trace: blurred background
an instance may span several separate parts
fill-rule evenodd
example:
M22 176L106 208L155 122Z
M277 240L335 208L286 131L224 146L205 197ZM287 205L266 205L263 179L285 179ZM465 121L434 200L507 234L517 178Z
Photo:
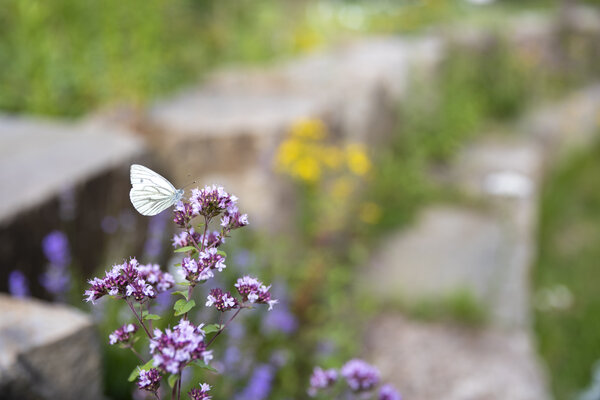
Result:
M0 389L10 398L78 398L75 387L91 388L111 399L145 398L127 378L138 362L134 355L108 344L108 333L133 319L127 308L106 298L93 307L82 300L89 279L132 256L172 272L180 261L171 242L177 232L170 209L154 217L141 217L129 203L129 165L140 162L165 176L178 188L217 183L240 198L240 209L249 215L250 227L235 232L225 245L228 267L216 280L227 288L242 274L251 274L270 284L279 303L273 311L255 310L239 317L216 343L213 365L220 375L196 369L183 379L186 389L200 380L210 382L214 399L303 399L314 366L337 368L354 356L368 360L408 399L600 399L600 300L597 289L600 254L600 5L599 1L473 0L165 0L44 1L0 0L0 343ZM168 295L157 298L155 313L167 312L177 298ZM217 314L198 306L193 320L215 322ZM62 339L74 342L71 354L58 351ZM209 288L199 287L197 304L202 304ZM72 371L89 371L74 385ZM174 317L156 322L161 328L176 323Z

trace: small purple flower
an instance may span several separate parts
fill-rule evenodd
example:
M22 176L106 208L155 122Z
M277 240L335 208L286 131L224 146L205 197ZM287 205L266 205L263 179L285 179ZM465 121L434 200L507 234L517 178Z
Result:
M345 364L341 369L341 374L346 380L350 388L354 391L366 391L371 389L379 383L379 371L374 367L362 360L358 359L352 359Z
M54 295L57 300L64 300L65 294L71 286L71 278L66 266L60 266L53 264L49 264L45 272L40 277L40 283L48 292Z
M275 371L273 367L267 364L261 364L256 367L245 389L235 397L236 399L243 400L251 399L254 400L262 400L266 399L271 391L272 383L275 373Z
M238 302L235 298L231 296L230 292L223 292L221 289L217 288L211 290L210 293L207 297L207 301L205 305L208 307L210 307L214 305L217 310L223 312L233 309L238 308L239 306Z
M219 254L217 248L211 247L199 253L199 258L198 256L199 261L205 268L216 269L220 272L226 268L225 262L225 258L223 255Z
M274 304L278 303L278 300L272 299L269 292L270 286L265 286L262 282L255 278L249 276L245 276L238 279L235 285L234 285L242 297L243 301L248 301L251 303L261 303L268 304L269 306L268 310L272 310Z
M203 264L194 259L189 257L185 257L182 261L182 271L185 279L194 284L198 282L205 281L215 276L209 267L204 266Z
M129 323L131 324L126 324L109 335L109 345L113 345L117 343L127 343L132 339L133 335L138 329L137 325Z
M336 383L338 376L337 371L334 369L323 370L323 369L319 367L315 367L312 374L310 378L310 386L308 390L308 394L312 397L316 396L318 391L329 387Z
M291 334L295 332L298 326L298 322L294 314L291 313L287 307L279 307L266 315L264 321L264 327L266 331L273 332L278 331L282 332L286 334Z
M101 224L101 228L104 233L109 234L113 234L118 230L119 226L119 221L116 217L110 216L106 216L102 219Z
M67 266L71 261L70 257L69 244L67 237L62 231L53 231L46 236L42 241L42 246L44 254L51 264L61 267Z
M388 384L381 386L379 393L378 398L378 400L401 400L401 396L392 385Z
M211 389L209 385L205 383L201 383L200 385L200 389L196 388L191 389L191 390L188 394L192 400L209 400L212 398L207 392Z
M137 384L140 389L152 392L156 392L159 388L161 379L161 375L159 370L155 368L152 368L148 370L140 370Z
M194 189L190 198L190 203L195 214L204 216L208 219L215 217L224 212L233 209L235 206L235 211L237 211L235 204L237 201L237 197L229 194L225 191L223 187L213 185L211 186L206 186L202 189Z
M201 325L196 327L187 320L181 320L179 324L172 329L166 329L164 332L158 329L155 329L153 338L150 343L150 353L153 355L154 365L162 370L172 374L179 374L189 362L199 359L203 359L205 363L212 359L212 352L206 350L206 345L204 341L204 332Z
M86 301L93 303L100 298L106 295L116 296L121 298L132 297L137 301L142 301L147 298L154 298L159 293L171 288L174 284L174 279L170 274L160 271L159 265L140 265L136 259L132 259L122 264L114 265L110 271L106 272L104 279L96 278L89 281L91 288L85 291Z
M25 275L21 271L17 270L13 270L9 275L8 284L8 289L10 294L14 297L22 298L30 296L30 293L28 281Z

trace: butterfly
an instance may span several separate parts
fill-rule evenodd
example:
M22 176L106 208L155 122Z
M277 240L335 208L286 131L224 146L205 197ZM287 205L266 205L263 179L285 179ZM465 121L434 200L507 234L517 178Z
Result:
M130 180L132 187L130 191L130 200L135 209L141 214L145 216L151 216L156 215L177 203L182 197L184 193L184 189L177 189L165 178L148 168L138 164L132 164L130 168Z

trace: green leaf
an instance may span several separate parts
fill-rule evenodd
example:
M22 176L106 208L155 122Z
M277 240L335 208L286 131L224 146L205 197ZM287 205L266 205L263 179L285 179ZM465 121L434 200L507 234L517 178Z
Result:
M150 359L149 361L144 364L140 366L136 366L131 373L128 378L128 381L131 382L135 380L139 375L140 370L148 370L152 368L153 366L153 359Z
M145 320L159 320L162 318L158 315L154 314L147 314L142 318Z
M183 315L184 314L191 310L195 305L195 301L193 300L187 301L184 299L180 299L175 303L174 308L175 312L175 316Z
M219 373L219 371L212 367L206 364L200 360L195 360L192 364L197 367L203 369L210 371L214 373Z
M172 295L179 295L183 296L186 300L190 300L188 298L188 293L190 293L186 290L181 290L183 291L176 291L172 292Z
M222 329L223 325L215 324L211 324L207 325L202 328L205 333L208 334L215 332L216 332Z
M182 286L190 286L191 284L191 282L187 281L182 281L184 282L180 282L176 283L177 285Z
M192 246L187 246L174 250L175 253L179 253L186 252L195 251L197 250L196 247Z
M227 255L225 251L219 250L218 249L217 254L218 254L224 257L227 257Z
M173 388L179 378L179 375L175 375L173 374L168 377L168 383L171 388Z

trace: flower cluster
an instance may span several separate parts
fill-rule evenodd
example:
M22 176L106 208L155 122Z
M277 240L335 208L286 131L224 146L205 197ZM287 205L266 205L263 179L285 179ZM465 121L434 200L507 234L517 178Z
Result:
M202 324L196 327L187 320L183 320L171 330L167 328L164 332L159 329L155 329L153 338L150 343L150 353L153 355L154 365L160 369L172 374L179 374L189 362L202 358L206 364L212 359L212 351L207 351L204 339L205 335L202 329Z
M372 395L372 391L380 382L379 371L375 367L360 359L352 359L341 368L340 373L348 387L359 396ZM310 379L310 385L307 392L312 397L316 396L320 390L326 389L335 385L338 381L338 372L333 369L325 370L316 366ZM387 384L380 387L377 400L401 400L401 396L392 385Z
M233 309L238 308L239 304L237 300L228 292L224 293L221 289L217 288L211 290L207 298L206 306L209 307L214 305L217 310L224 312Z
M56 300L64 301L66 293L70 287L71 283L71 278L68 269L71 259L68 238L62 231L53 231L46 236L42 241L42 247L44 254L48 260L49 264L44 272L40 277L40 283L49 293L53 294Z
M130 323L123 326L115 331L109 335L109 345L113 345L117 343L127 343L131 338L132 340L133 334L138 330L138 326Z
M179 234L174 234L172 241L173 247L178 248L197 245L207 247L217 247L225 242L225 238L221 236L220 232L216 231L208 231L205 236L195 232L194 228L190 228L190 231L184 231Z
M379 392L378 399L379 400L401 400L401 396L400 395L392 385L386 384L381 387Z
M160 385L161 375L159 370L155 368L152 368L148 370L140 370L137 384L140 389L152 392L156 392Z
M269 310L272 309L274 304L278 303L278 300L272 299L269 292L270 286L265 286L262 282L255 278L249 276L245 276L238 279L235 285L234 285L244 301L248 301L251 303L261 303L269 305Z
M205 383L201 383L203 384L200 384L200 389L196 388L191 389L191 390L188 394L192 400L209 400L212 398L207 392L211 389L209 385Z
M121 264L114 265L112 269L106 273L104 278L95 278L89 281L91 288L85 291L86 301L94 303L97 300L106 295L116 296L120 298L132 297L137 301L141 301L147 298L152 298L156 297L157 293L167 290L175 284L172 275L161 271L158 265L140 265L136 259L132 259Z
M364 391L369 390L376 386L379 382L379 373L377 369L364 361L359 359L352 359L343 366L341 370L341 374L346 380L350 388L354 391Z
M175 211L174 222L178 225L185 228L194 217L201 215L209 220L223 213L222 226L232 229L238 227L248 225L246 214L240 214L237 205L237 197L229 194L220 186L213 185L211 186L206 186L202 189L193 189L188 202L183 201L178 204Z
M318 390L327 388L333 385L337 381L338 375L335 369L322 370L324 369L316 366L310 378L310 386L308 390L308 394L312 397L316 395Z

